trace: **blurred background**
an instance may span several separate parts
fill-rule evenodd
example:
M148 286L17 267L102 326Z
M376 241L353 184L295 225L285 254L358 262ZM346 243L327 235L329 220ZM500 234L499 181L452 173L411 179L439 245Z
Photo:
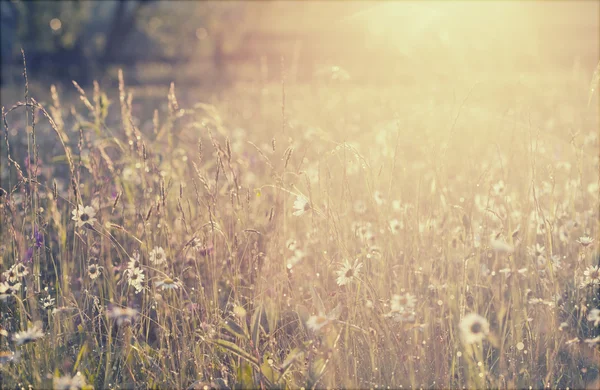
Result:
M535 72L542 68L581 69L591 74L599 60L599 1L460 2L360 1L226 1L222 2L137 0L103 1L37 1L1 0L1 81L3 86L22 84L21 47L25 50L30 78L42 82L46 79L55 83L75 81L84 86L96 79L103 85L116 83L117 68L124 68L128 85L163 85L172 81L193 85L225 85L239 81L280 81L283 69L287 82L311 82L324 79L361 83L415 84L427 79L439 80L470 78L476 73L493 78L503 73Z

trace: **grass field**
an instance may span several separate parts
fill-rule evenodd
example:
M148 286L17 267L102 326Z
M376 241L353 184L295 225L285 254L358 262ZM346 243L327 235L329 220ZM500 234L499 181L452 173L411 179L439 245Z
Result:
M365 86L334 78L307 86L288 83L242 84L200 96L187 86L173 86L156 105L130 92L121 73L118 88L38 85L39 97L28 89L4 92L1 159L0 250L0 387L7 388L472 388L598 388L600 347L599 194L598 97L589 91L593 71L572 68L532 74L497 74L487 78L459 80L429 78L420 83ZM180 87L186 97L178 101Z

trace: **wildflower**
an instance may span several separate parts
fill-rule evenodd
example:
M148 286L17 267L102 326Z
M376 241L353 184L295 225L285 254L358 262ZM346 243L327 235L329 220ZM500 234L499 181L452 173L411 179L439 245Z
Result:
M14 295L18 293L21 287L21 282L16 282L6 281L1 283L0 284L0 294L7 295Z
M96 220L95 216L96 210L91 206L86 206L78 205L76 209L72 211L73 216L72 220L76 221L76 225L80 228L86 226L91 226Z
M505 190L505 185L503 180L498 181L500 182L495 183L492 187L493 191L496 196L500 196L504 194Z
M165 278L157 282L156 285L157 288L161 288L163 290L177 289L180 287L178 282L168 277L165 277Z
M115 306L112 306L107 312L108 317L117 321L117 324L121 325L125 321L132 321L136 317L138 313L135 309L127 307L123 308Z
M27 330L19 332L13 335L13 339L17 345L23 345L29 343L34 342L45 336L41 328L40 324L36 324L31 328Z
M596 327L600 325L600 309L595 308L590 311L587 317L587 320L591 322L593 321L594 322L594 326Z
M585 279L585 283L588 285L599 285L600 283L600 270L598 266L590 266L584 271Z
M306 322L307 327L312 330L312 331L317 332L332 322L332 318L327 317L329 316L321 315L312 315L314 316L310 316Z
M479 315L475 313L470 313L463 318L460 323L460 330L462 339L465 344L471 344L480 342L485 339L489 332L489 324L487 320Z
M305 197L301 195L298 195L294 203L293 207L295 211L294 211L293 215L297 216L301 216L311 208L309 200Z
M51 296L46 296L48 297L41 298L40 301L41 304L44 309L48 309L52 308L53 305L54 307L55 302L55 298L49 297Z
M390 229L393 234L398 234L403 227L403 224L397 219L392 219L389 223Z
M128 268L125 272L127 273L129 285L136 289L136 293L140 293L143 288L142 284L145 278L144 272L142 269L138 268Z
M157 265L161 265L165 263L166 261L166 255L164 249L161 247L154 247L154 249L150 252L149 257L152 264Z
M100 276L102 267L97 265L98 264L89 264L88 269L88 275L92 281L96 279Z
M558 255L552 255L551 260L550 258L553 268L557 270L562 268L562 261L560 256Z
M375 203L379 206L383 205L385 203L385 199L384 199L382 194L378 191L375 191L373 195Z
M358 259L355 260L353 264L352 264L346 259L339 270L336 272L338 276L337 281L336 279L338 285L341 286L351 283L357 276L361 269L363 265Z
M17 263L19 264L15 264L12 268L14 269L16 276L17 277L24 277L29 274L29 271L27 266L26 266L22 263Z
M13 266L3 273L4 276L6 280L6 282L13 283L18 281L18 278L16 270L14 266Z
M400 200L393 200L392 203L392 209L397 212L401 211L402 210L402 206Z
M85 388L87 385L85 377L78 372L75 376L71 377L72 376L67 375L60 377L53 377L53 388L56 390L79 390Z
M391 310L400 312L410 308L414 308L415 304L416 304L416 300L415 296L414 296L409 293L405 293L404 295L396 295L398 294L393 295L390 302Z
M134 251L132 258L131 256L128 263L128 269L132 270L138 268L141 266L140 255L138 251Z
M577 241L581 246L586 247L590 245L591 245L594 240L594 239L588 236L581 236Z

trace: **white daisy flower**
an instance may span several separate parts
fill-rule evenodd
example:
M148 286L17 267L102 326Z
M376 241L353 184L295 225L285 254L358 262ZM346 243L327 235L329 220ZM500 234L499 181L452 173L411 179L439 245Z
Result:
M129 285L135 288L136 292L137 293L141 292L143 288L142 284L145 278L144 272L142 269L138 268L130 269L128 268L125 272L127 273L128 281Z
M600 270L598 266L590 266L584 271L585 279L585 283L588 285L599 285L600 283Z
M402 295L394 294L390 302L391 312L397 311L400 312L410 309L414 308L416 303L416 297L410 293L406 293Z
M404 227L402 222L397 219L393 219L389 221L389 226L391 231L394 235L399 233Z
M159 281L155 284L157 288L161 288L164 292L164 290L178 289L180 287L179 283L171 278L167 277L165 277L165 278Z
M478 343L482 341L486 338L489 333L489 324L487 320L483 317L475 313L470 313L465 316L461 321L459 326L461 334L462 339L465 344L469 344Z
M91 206L86 206L78 205L76 209L72 211L72 220L76 221L76 225L80 228L89 225L91 226L96 220L95 216L97 211Z
M108 318L115 319L119 325L126 321L132 321L138 315L138 311L132 308L126 307L122 308L117 306L114 306L107 311Z
M17 277L24 277L29 274L29 270L27 266L26 266L22 263L18 263L14 265L13 265L12 269L13 268L15 272Z
M382 193L379 191L375 191L373 195L375 202L379 207L385 203L385 199L383 197Z
M577 241L581 246L586 247L592 244L594 240L594 239L588 236L581 236Z
M79 371L75 376L71 377L72 376L67 375L60 377L53 377L53 390L80 390L86 387L87 383L85 378Z
M40 302L43 308L47 310L53 307L55 303L55 298L51 297L52 296L48 296L43 298L42 299L41 297Z
M315 332L319 331L324 327L331 323L332 319L328 318L327 316L321 315L312 315L314 316L310 316L306 322L307 327L311 330Z
M336 281L339 286L342 286L350 283L356 278L360 271L363 265L358 259L355 260L353 264L352 264L346 259L339 270L336 271L338 276Z
M305 197L301 195L298 195L295 201L293 206L294 210L293 215L297 216L301 216L311 208L309 200Z
M494 194L494 195L499 196L503 195L505 192L505 185L503 180L500 180L492 186L492 187Z
M99 266L96 264L89 264L88 267L88 275L92 281L98 278L101 274L101 269L104 267Z
M166 261L166 255L164 249L161 247L154 247L154 249L150 252L149 257L151 263L155 265L161 265L165 263Z
M141 263L139 251L138 253L137 249L129 259L127 268L132 270L141 267Z
M13 339L18 346L37 341L37 340L45 336L41 328L41 324L34 324L33 327L25 331L18 332L13 335Z
M15 266L11 266L7 271L3 272L3 276L5 277L6 281L6 282L13 283L17 282L19 280L18 278L17 271L15 268Z

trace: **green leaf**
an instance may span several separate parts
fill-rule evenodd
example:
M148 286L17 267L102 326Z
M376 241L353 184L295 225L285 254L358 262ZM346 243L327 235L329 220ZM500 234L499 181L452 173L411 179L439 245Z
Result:
M259 370L260 368L259 362L255 358L245 351L241 349L238 345L228 341L220 339L215 340L211 342L223 348L237 356L243 359L254 366Z
M246 362L241 362L243 363L239 366L237 375L239 383L239 388L246 389L257 388L258 386L254 383L252 367Z
M252 318L251 333L251 338L254 346L257 350L259 347L260 323L261 322L262 310L262 305L259 305L259 306L255 308L255 311Z
M222 323L222 327L228 332L235 336L240 338L245 339L248 337L245 330L236 323L233 321L225 321Z

